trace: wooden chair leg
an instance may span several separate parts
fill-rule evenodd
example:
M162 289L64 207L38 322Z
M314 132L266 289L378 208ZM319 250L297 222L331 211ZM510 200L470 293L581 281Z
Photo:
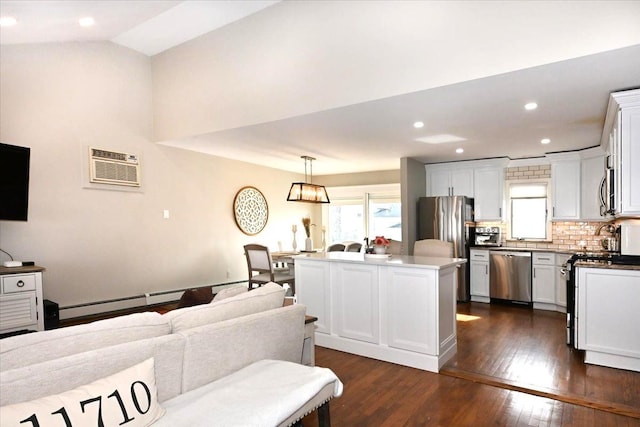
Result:
M317 409L318 419L318 423L319 427L329 427L331 426L330 415L330 406L328 401L322 405Z

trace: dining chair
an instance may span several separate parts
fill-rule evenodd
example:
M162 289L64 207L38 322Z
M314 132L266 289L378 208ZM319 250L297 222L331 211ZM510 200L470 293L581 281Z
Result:
M362 247L362 243L357 242L353 242L348 244L347 244L344 250L346 252L360 252L360 251Z
M340 252L345 250L345 245L340 243L335 243L327 247L327 252L333 252L338 251Z
M390 239L387 240L389 240L389 244L387 248L386 253L393 255L402 255L402 241Z
M273 263L269 250L266 246L255 244L244 245L245 256L247 261L249 279L248 284L249 289L252 289L254 285L261 286L269 282L274 282L281 285L288 284L291 288L291 290L295 296L295 276L292 269L286 270L275 269Z
M435 239L426 239L422 240L417 240L414 245L414 256L446 257L450 258L453 257L453 243L451 242Z

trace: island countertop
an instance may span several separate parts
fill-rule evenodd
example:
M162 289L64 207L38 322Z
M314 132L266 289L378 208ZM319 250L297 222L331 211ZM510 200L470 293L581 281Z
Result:
M451 258L429 257L398 255L391 255L387 257L383 257L379 256L369 257L362 253L350 252L318 252L316 253L306 253L293 257L297 260L321 261L354 263L379 264L392 266L431 269L437 270L466 263L468 259L462 258Z

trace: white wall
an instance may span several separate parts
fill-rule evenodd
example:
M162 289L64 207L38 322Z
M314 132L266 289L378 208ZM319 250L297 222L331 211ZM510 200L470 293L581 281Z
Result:
M640 2L602 1L571 2L563 1L530 1L468 2L440 1L283 1L246 18L157 55L153 59L156 127L154 141L172 140L272 121L509 72L637 44L640 39Z
M242 244L258 242L276 249L278 240L282 240L286 250L291 246L291 224L297 223L301 229L301 216L315 212L313 205L285 202L290 182L300 180L300 175L159 145L152 142L152 92L151 61L148 57L108 42L2 46L0 53L0 142L31 147L30 201L28 222L0 221L0 247L21 260L32 260L44 267L44 295L62 307L158 291L247 279ZM107 191L83 188L83 168L87 163L86 150L87 145L142 155L143 184L141 192ZM233 220L232 205L236 192L245 185L257 186L265 195L271 210L265 231L254 237L243 235ZM170 220L163 219L163 209L170 210Z

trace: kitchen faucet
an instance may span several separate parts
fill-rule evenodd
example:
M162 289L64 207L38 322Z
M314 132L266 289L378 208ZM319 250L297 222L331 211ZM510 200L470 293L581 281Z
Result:
M613 224L609 223L604 223L606 224L603 224L596 229L595 236L599 236L603 228L607 228L606 229L605 231L612 235L616 232L616 228Z

